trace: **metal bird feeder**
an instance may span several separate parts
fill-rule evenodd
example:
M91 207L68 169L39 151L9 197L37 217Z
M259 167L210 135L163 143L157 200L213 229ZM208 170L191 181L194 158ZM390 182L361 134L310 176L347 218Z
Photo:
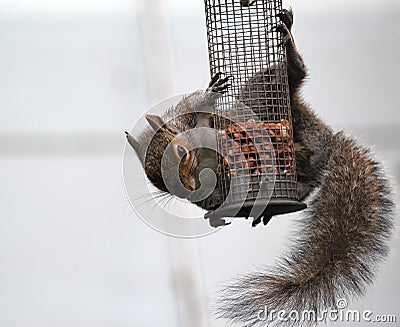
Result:
M295 159L285 48L281 45L282 36L272 28L281 21L277 15L282 9L282 3L278 0L205 0L205 6L210 67L211 76L221 73L231 77L231 88L217 102L214 114L214 127L220 131L217 142L218 151L224 158L219 164L219 170L225 171L218 176L225 202L217 210L206 214L206 218L237 217L252 217L260 221L263 216L265 225L273 215L298 211L304 209L307 205L298 201L297 192L296 164ZM232 103L232 98L251 110L242 110ZM265 181L267 185L265 195L260 192Z

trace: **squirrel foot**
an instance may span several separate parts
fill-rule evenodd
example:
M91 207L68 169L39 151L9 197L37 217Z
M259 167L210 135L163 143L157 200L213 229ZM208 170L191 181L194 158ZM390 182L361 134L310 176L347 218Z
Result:
M288 8L290 9L284 9L276 15L276 16L280 18L281 22L286 26L289 31L291 31L293 24L294 19L293 18L293 11L291 7Z
M293 23L293 12L290 8L289 10L284 10L277 15L282 21L278 23L270 30L278 32L282 34L282 40L279 45L285 47L287 56L288 64L288 69L289 75L293 77L294 80L299 81L303 80L307 74L307 69L301 56L297 50L294 40L290 30L291 30Z
M280 22L272 28L271 31L275 32L280 32L282 35L282 41L278 44L283 46L286 47L292 43L293 47L294 45L291 33L288 27L282 22Z
M209 110L212 110L216 100L222 96L227 90L231 84L229 83L229 79L233 76L229 76L222 78L221 77L222 73L218 72L212 78L207 89L206 90L204 94L204 98L203 99L208 106L209 106Z
M228 76L224 78L221 78L221 74L223 74L219 72L214 75L211 80L208 87L208 91L215 93L224 94L227 90L230 85L228 82L231 77L232 76Z
M248 7L255 3L256 0L242 0L240 1L241 5L241 6L246 7Z

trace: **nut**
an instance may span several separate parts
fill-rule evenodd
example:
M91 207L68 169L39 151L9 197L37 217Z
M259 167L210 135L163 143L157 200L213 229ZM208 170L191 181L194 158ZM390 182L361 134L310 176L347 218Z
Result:
M228 155L228 162L234 170L250 169L250 174L259 174L264 171L272 173L272 157L274 157L278 166L274 168L275 173L290 176L290 170L293 166L293 144L290 131L291 127L288 120L283 119L279 122L257 122L250 118L245 124L235 124L227 126L225 130L221 132L220 138L225 141L226 151ZM231 171L233 177L233 171Z

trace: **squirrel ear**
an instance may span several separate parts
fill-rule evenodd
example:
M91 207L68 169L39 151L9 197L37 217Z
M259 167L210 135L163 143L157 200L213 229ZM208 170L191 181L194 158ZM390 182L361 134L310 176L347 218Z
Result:
M150 125L154 130L155 131L157 131L161 129L165 123L164 122L160 116L153 114L146 114L145 117Z
M138 141L131 135L130 134L129 132L125 131L126 137L128 142L136 152L137 153L139 153L140 146Z
M145 117L150 125L156 132L159 131L166 132L168 131L173 134L179 134L179 132L177 129L167 122L166 124L161 117L157 115L153 114L146 114Z

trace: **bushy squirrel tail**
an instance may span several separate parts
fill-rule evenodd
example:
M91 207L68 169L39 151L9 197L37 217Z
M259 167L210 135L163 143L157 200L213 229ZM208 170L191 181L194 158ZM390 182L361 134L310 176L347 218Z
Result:
M321 187L314 197L305 218L300 224L299 237L295 242L291 254L283 257L277 267L250 274L237 280L222 290L216 309L217 317L228 319L232 323L237 323L241 326L265 326L268 322L261 319L265 312L284 310L288 313L295 309L301 318L303 310L313 310L318 316L321 310L335 308L339 299L362 295L367 285L373 281L377 265L388 254L388 243L393 226L394 205L388 183L379 164L371 158L369 151L360 147L340 132L333 137L332 152L321 180ZM271 325L289 325L289 323L276 321ZM290 326L296 324L290 321ZM304 321L298 324L305 325Z

